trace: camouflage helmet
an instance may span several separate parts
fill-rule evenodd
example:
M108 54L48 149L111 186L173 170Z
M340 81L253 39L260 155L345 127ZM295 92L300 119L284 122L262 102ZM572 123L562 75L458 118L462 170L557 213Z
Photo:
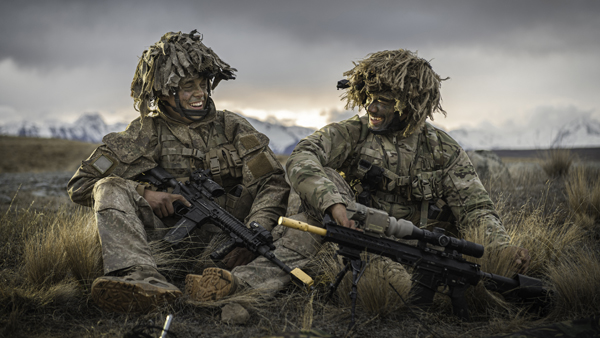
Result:
M354 68L344 73L347 78L347 90L342 96L342 100L346 100L346 109L351 109L359 106L359 110L366 104L368 93L379 92L390 92L396 101L395 110L408 116L408 125L405 131L405 136L413 132L417 127L424 123L427 117L433 120L433 113L437 111L446 115L441 105L441 82L447 79L442 79L433 71L429 62L410 51L402 49L390 51L386 50L370 54L364 59L354 64Z
M162 36L160 40L143 52L136 69L131 86L131 95L134 100L134 106L144 117L156 109L156 98L160 95L168 96L176 91L182 78L199 74L205 76L212 83L211 88L216 88L220 81L234 79L236 70L219 58L215 52L202 43L202 35L195 30L188 34L177 32L169 32Z

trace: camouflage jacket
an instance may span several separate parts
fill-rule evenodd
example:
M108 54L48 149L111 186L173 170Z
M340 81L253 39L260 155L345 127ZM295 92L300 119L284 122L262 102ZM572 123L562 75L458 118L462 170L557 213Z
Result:
M138 118L131 122L125 131L106 135L103 139L104 144L98 147L88 159L84 161L67 186L70 197L73 202L88 206L93 204L93 188L95 183L102 178L111 175L132 179L139 174L156 166L160 165L180 180L187 178L194 169L211 169L214 180L228 192L236 191L235 195L227 193L216 201L235 216L247 224L251 221L255 221L270 230L276 223L279 216L285 215L289 190L283 169L268 146L269 140L265 135L258 132L242 117L227 111L217 111L213 109L203 120L188 125L176 121L162 114ZM138 193L143 194L144 186L138 185Z
M291 184L303 200L324 213L327 208L336 203L344 203L341 196L323 171L323 167L330 167L342 173L346 181L359 192L366 168L358 164L366 162L384 168L383 176L372 197L371 206L388 212L391 216L411 220L415 225L419 223L422 207L432 203L447 205L457 221L454 235L459 235L466 226L485 222L486 236L491 236L492 242L503 245L509 242L509 238L484 187L481 183L466 153L449 135L427 123L418 131L406 137L402 137L402 131L384 135L377 135L368 131L368 116L364 115L329 125L302 140L293 151L286 165Z

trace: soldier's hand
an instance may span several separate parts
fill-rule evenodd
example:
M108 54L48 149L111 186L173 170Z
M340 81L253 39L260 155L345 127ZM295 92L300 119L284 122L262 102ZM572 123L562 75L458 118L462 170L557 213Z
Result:
M513 257L515 265L516 265L517 273L520 273L525 274L527 271L529 267L531 259L528 249L523 248L519 247L512 247L514 251L514 255Z
M186 206L190 207L191 205L183 196L176 194L172 194L165 192L151 191L153 190L146 189L143 196L149 204L155 214L160 218L166 217L173 214L174 212L173 202L178 200L182 202Z
M242 247L237 247L226 255L222 260L226 267L230 270L237 266L245 265L251 262L256 256L256 255L247 249Z
M354 221L347 218L347 213L346 208L344 204L338 203L339 204L334 204L327 208L326 212L329 213L336 222L338 224L345 227L357 230L356 225Z

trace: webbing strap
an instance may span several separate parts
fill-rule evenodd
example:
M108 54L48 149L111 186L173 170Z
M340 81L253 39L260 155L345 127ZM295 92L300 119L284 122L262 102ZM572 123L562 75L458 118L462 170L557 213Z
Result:
M187 157L193 157L200 160L204 160L205 154L199 150L198 149L184 148L163 148L161 152L161 156L174 155L179 155Z
M421 211L420 224L420 228L425 228L427 225L428 211L429 201L427 200L423 200L421 203Z

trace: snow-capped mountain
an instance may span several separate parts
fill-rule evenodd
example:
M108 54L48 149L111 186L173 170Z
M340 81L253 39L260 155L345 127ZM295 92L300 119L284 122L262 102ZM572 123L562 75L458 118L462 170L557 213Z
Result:
M590 117L579 117L566 124L554 128L545 126L531 127L526 128L511 127L498 128L496 127L464 128L452 130L448 132L462 147L468 150L487 150L498 149L508 150L531 149L570 148L577 148L600 147L600 122Z
M0 134L17 136L34 137L60 138L95 143L101 143L103 136L111 132L116 132L125 130L128 125L124 123L106 124L101 115L94 113L89 113L83 115L73 123L67 123L55 121L49 121L42 123L38 123L25 121L17 123L9 123L4 125L0 125ZM313 129L294 126L289 127L269 122L265 122L250 118L246 118L259 132L263 133L269 137L271 149L277 154L289 154L293 149L299 140L313 133Z
M25 121L7 124L0 126L0 134L5 135L32 137L59 138L82 141L85 142L100 143L103 136L111 132L122 131L128 126L125 123L107 124L99 114L93 113L86 113L72 123L68 123L57 121L47 121L40 123Z
M539 126L535 127L508 127L500 128L491 126L475 128L464 128L452 130L448 132L465 150L490 150L494 149L503 150L600 147L600 122L590 117L579 117L566 124L555 128ZM125 130L127 124L121 123L107 125L99 114L85 114L72 123L67 123L55 121L40 123L25 121L0 125L0 134L20 136L58 138L77 140L95 143L100 143L104 135L108 133ZM263 133L269 137L271 149L277 154L290 154L297 143L303 138L313 133L315 129L293 126L285 126L274 121L266 122L250 118L246 118L259 132Z
M309 128L294 126L284 126L280 124L260 121L255 119L246 117L252 126L260 132L268 136L270 140L270 146L274 153L279 154L290 154L298 142L305 137L313 133L316 130Z

